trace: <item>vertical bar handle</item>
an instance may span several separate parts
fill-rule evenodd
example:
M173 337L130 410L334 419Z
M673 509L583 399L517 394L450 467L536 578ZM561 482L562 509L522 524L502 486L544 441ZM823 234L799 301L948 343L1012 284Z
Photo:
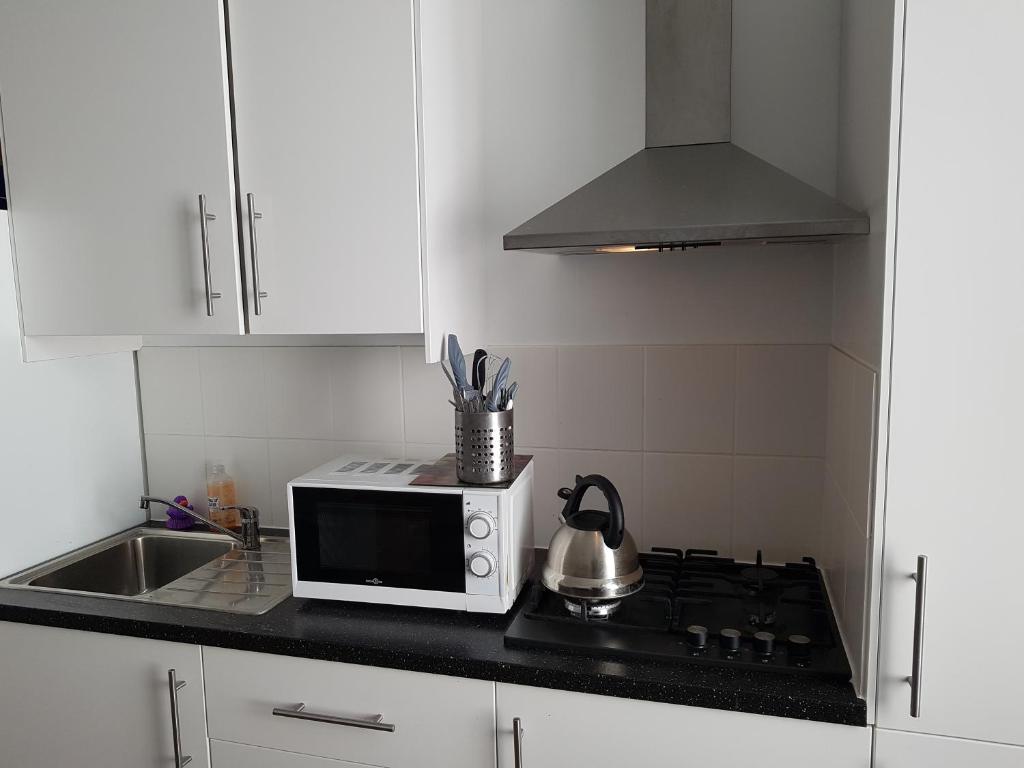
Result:
M920 717L920 711L922 679L925 611L928 557L920 554L917 559L917 570L911 577L916 581L916 592L912 668L912 674L907 679L911 689L910 716L916 718Z
M216 216L207 211L205 194L198 194L202 251L207 313L208 317L214 317L214 309L213 300L221 298L222 294L212 290L211 261L209 239L209 222L216 220Z
M513 718L513 736L514 758L514 768L523 768L523 752L522 745L524 730L522 726L520 717Z
M178 691L186 685L186 681L177 681L175 669L168 669L168 682L171 710L172 737L174 753L175 768L184 768L192 762L192 757L182 754L180 727L180 720L178 696Z
M263 214L255 210L254 194L249 192L246 196L247 201L249 232L249 240L253 278L254 300L254 312L257 316L262 314L261 300L268 297L267 292L261 290L260 281L256 221L263 218Z

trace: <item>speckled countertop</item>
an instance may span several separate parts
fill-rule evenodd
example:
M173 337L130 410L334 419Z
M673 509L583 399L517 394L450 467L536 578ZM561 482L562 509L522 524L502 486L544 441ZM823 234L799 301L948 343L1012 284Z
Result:
M685 663L675 664L603 660L565 653L505 648L503 635L519 604L506 616L289 598L263 616L247 616L68 594L0 588L0 620L375 666L395 668L621 697L861 726L866 725L866 702L857 698L851 685L805 676L789 676L771 672L733 670Z

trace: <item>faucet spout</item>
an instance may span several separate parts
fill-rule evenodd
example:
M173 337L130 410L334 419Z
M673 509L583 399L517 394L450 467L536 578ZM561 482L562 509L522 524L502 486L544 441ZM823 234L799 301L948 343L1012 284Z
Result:
M238 541L243 550L256 551L261 549L259 522L259 511L255 507L241 506L231 506L224 509L236 510L240 513L242 528L241 535L225 527L218 524L198 513L172 501L153 496L142 495L140 499L140 509L150 509L150 502L157 502L174 509L211 528Z

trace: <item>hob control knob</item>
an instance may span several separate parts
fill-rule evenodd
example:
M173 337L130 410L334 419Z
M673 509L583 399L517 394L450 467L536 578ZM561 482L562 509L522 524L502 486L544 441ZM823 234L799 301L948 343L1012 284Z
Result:
M691 625L686 628L685 634L687 643L691 647L700 649L705 647L707 642L708 630L706 627L699 625Z
M753 646L755 653L766 656L771 655L774 650L775 635L769 632L761 631L754 634L753 639Z
M467 529L471 537L480 540L485 539L490 536L494 529L494 524L492 518L484 512L478 512L473 514L468 518L467 525Z
M484 551L475 553L470 557L468 565L470 572L477 577L484 578L492 574L496 567L495 557L489 552Z
M790 656L797 659L806 659L810 654L810 639L803 635L795 634L788 637L788 648Z
M719 638L719 643L721 648L727 652L736 652L740 650L741 633L735 629L727 628L720 631Z

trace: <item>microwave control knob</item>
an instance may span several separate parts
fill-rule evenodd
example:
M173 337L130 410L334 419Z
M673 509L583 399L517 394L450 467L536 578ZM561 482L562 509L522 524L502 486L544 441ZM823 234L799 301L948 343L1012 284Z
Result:
M484 512L478 512L473 514L468 518L467 529L470 535L474 538L480 540L488 538L494 530L494 524L492 518Z
M484 578L490 575L495 571L496 565L494 556L490 552L482 551L473 554L469 559L469 569L471 573L480 578Z

